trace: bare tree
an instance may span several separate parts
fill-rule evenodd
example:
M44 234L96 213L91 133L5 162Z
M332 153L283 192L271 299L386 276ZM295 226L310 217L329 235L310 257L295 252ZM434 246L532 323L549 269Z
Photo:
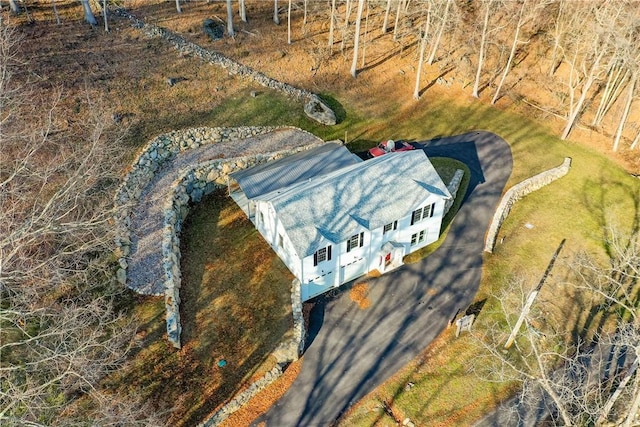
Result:
M385 11L382 28L382 32L384 35L387 31L389 17L391 6L391 1L393 0L387 0Z
M274 7L273 20L276 25L280 25L279 14L278 0L274 0Z
M573 289L571 299L576 301L577 310L551 310L555 302L549 299L538 300L525 318L525 328L519 334L513 347L507 351L501 347L509 331L527 301L528 287L522 279L513 279L492 297L493 312L480 317L478 322L487 322L475 328L475 340L482 349L474 364L474 370L484 378L494 381L515 381L523 385L519 401L534 405L543 405L550 401L554 410L548 416L558 415L557 425L601 425L612 422L616 425L633 425L640 408L640 380L636 373L640 356L640 320L638 304L638 292L640 285L640 241L637 228L627 235L611 227L605 240L609 262L604 263L589 254L578 254L567 266L570 273L556 276L569 278L562 283L554 284L560 289ZM601 320L595 325L591 322L597 317ZM575 331L582 331L576 340Z
M360 28L364 6L365 0L358 0L358 6L356 19L355 24L354 46L354 50L352 64L350 72L353 78L355 78L357 74L357 62L359 45L360 33Z
M51 0L53 10L57 25L60 25L61 23L60 17L57 9L56 0Z
M513 61L515 57L516 52L519 45L524 43L528 43L528 39L524 41L520 40L521 33L524 26L527 22L535 21L538 17L538 13L544 5L544 2L534 2L532 9L527 9L528 5L527 0L523 0L520 4L518 15L518 19L515 26L515 32L507 62L504 68L501 78L491 102L493 105L499 98L500 92L508 74L511 70Z
M291 18L292 4L292 0L289 0L288 4L287 23L287 40L288 44L291 44Z
M566 0L560 0L557 2L558 8L557 15L554 21L553 42L553 46L548 74L549 76L553 75L558 65L557 59L558 57L558 52L561 48L562 43L565 29L564 26L566 21L564 18Z
M585 26L585 22L578 19L574 20L574 25L570 40L572 54L566 61L570 67L568 82L569 96L569 112L566 125L560 138L566 139L569 135L582 111L593 84L600 78L605 60L610 51L612 34L611 27L616 25L616 19L617 8L603 4L602 6L590 5L588 17L590 17L591 26ZM580 16L577 12L574 16Z
M233 13L231 0L227 0L226 2L227 16L227 31L230 37L234 37L235 33L234 34L233 19Z
M133 323L113 307L125 290L115 282L111 257L114 237L112 193L118 180L118 143L107 138L105 116L97 112L88 116L83 129L75 129L72 134L56 127L57 108L52 108L40 118L36 112L41 109L15 98L29 96L25 88L11 80L12 70L24 61L15 55L16 43L10 29L0 22L0 63L4 69L0 76L0 111L3 119L0 131L0 289L0 355L0 425L54 425L73 424L73 408L78 399L91 399L104 395L99 381L123 363L135 331ZM145 414L129 405L129 415L118 420L123 424L139 425L147 419ZM109 411L110 399L89 404ZM117 399L132 400L124 395Z
M473 97L478 98L479 96L479 88L482 69L484 63L485 53L487 41L487 37L489 30L489 19L492 12L492 6L495 0L488 0L482 3L484 8L484 15L482 28L481 33L481 37L480 44L478 50L478 60L475 79L472 94Z
M239 0L239 13L241 21L246 23L247 22L246 9L245 0Z
M614 139L613 146L613 150L614 152L618 150L623 131L630 111L633 99L638 78L637 71L636 74L631 77L631 80L628 86L627 96L624 108L617 129Z
M89 0L80 0L83 7L84 13L84 18L86 22L93 26L97 26L97 21L91 9L89 2Z
M17 0L9 0L9 4L10 8L11 11L16 14L20 12L20 8L16 1Z
M175 0L175 2L177 13L182 13L181 5L180 4L180 0Z
M107 0L103 0L102 7L104 26L104 28L105 32L109 32L108 19L108 2Z
M427 14L424 31L421 38L420 49L418 64L416 75L416 80L413 97L417 100L420 98L420 80L422 71L422 67L424 60L424 54L425 52L431 19L431 7L433 3L429 2L428 7Z
M330 26L328 44L331 52L333 48L334 38L334 31L336 16L335 17L336 7L336 0L331 0L330 22Z
M430 65L432 65L435 59L436 53L440 43L445 28L448 23L449 11L452 0L446 0L444 11L440 17L440 25L435 39L432 44L430 54L427 63Z

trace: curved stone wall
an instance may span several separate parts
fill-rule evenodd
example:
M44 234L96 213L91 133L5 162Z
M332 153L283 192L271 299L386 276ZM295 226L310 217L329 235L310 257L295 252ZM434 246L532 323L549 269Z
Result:
M165 302L168 339L175 347L180 348L180 335L181 331L179 311L180 298L179 291L181 283L180 260L181 256L179 238L183 223L189 212L190 204L199 202L203 197L218 188L226 188L228 175L238 170L319 146L327 142L318 139L317 143L276 152L224 159L216 159L184 168L172 185L163 209L164 223L162 237L163 270L165 274ZM117 242L121 258L118 274L121 283L126 283L126 257L129 252L130 220L131 208L138 200L143 190L151 181L156 173L164 163L171 160L180 152L207 144L251 137L272 131L274 127L243 127L239 128L200 128L177 131L162 135L149 142L135 159L131 170L126 176L115 197L119 213L116 219L120 232ZM299 358L304 348L305 332L299 281L294 279L291 286L293 337L281 343L273 354L277 363L275 367L218 411L204 425L217 425L242 406L254 395L280 377L287 365Z
M565 158L562 165L536 175L521 182L515 185L506 192L502 198L495 212L486 237L484 251L491 253L494 248L498 232L502 224L507 217L513 205L520 199L530 193L539 189L564 176L569 172L571 164L571 158Z
M286 83L278 81L233 60L219 53L208 50L194 43L188 41L176 34L164 28L148 24L132 15L123 9L117 9L115 13L130 20L135 28L139 29L146 35L150 37L159 37L171 43L179 52L193 55L211 64L217 65L223 68L233 75L251 79L261 85L281 92L286 95L305 103L304 111L311 118L325 125L335 125L337 120L334 111L316 95L309 91L297 88Z
M197 148L205 144L222 143L239 139L243 139L273 131L277 127L247 127L227 128L218 127L214 128L193 128L175 131L160 135L149 142L133 160L131 170L127 173L115 195L116 221L119 228L118 235L115 242L121 266L117 273L118 279L122 285L126 284L126 257L130 254L131 234L130 228L132 208L138 201L145 187L149 184L163 164L175 158L179 152Z
M182 229L182 225L190 209L190 204L199 202L202 197L210 193L215 189L226 186L228 176L235 171L316 147L326 143L322 142L296 148L272 153L226 159L217 159L186 168L174 182L170 190L171 197L165 202L164 211L164 223L162 247L163 257L163 267L165 274L165 302L168 339L175 347L180 348L180 338L181 330L179 312L179 291L181 284L180 261L181 257L179 236ZM298 331L300 320L297 312L302 313L298 286L292 285L292 309L294 317L294 334L303 341L304 331ZM297 342L296 346L303 345Z

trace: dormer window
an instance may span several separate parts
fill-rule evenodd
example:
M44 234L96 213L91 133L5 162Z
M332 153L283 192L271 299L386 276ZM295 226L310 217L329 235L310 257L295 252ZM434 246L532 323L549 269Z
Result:
M358 247L362 247L364 243L364 234L362 231L361 233L351 236L349 240L347 242L347 252L349 252L353 249Z
M324 247L317 250L314 254L314 266L316 266L320 263L326 261L330 261L331 259L331 253L332 247L333 246L329 245L326 247Z

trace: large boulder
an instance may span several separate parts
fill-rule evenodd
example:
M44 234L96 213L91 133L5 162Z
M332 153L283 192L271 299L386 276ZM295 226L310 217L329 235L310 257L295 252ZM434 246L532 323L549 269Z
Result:
M203 29L204 33L208 35L213 41L218 40L223 38L225 29L221 24L217 22L210 18L208 18L203 21Z
M307 102L304 108L305 113L311 118L316 121L322 124L327 125L335 125L337 121L336 116L332 109L330 107L317 97L314 96Z

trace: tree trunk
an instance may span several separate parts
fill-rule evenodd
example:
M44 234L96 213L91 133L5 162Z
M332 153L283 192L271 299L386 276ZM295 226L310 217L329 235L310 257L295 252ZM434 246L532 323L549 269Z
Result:
M97 22L93 13L90 7L88 0L81 0L84 12L84 18L86 22L93 26L97 26Z
M306 0L304 0L303 5L303 28L306 26L307 22L307 17L308 1Z
M276 25L278 25L280 24L278 6L278 0L274 0L274 9L273 20Z
M431 15L431 7L432 3L429 2L426 21L423 35L422 35L420 47L420 51L417 70L416 79L414 90L413 99L419 100L420 96L419 92L420 86L420 82L422 70L424 59L424 55L426 48L426 44L427 36L429 31Z
M361 66L363 69L365 65L366 51L367 46L368 42L368 20L370 12L370 5L368 1L367 2L367 6L365 18L364 44L362 48Z
M230 37L234 37L235 33L234 32L233 23L232 18L233 20L233 13L231 0L227 0L227 30L228 34Z
M478 93L483 62L484 60L484 55L488 26L491 4L492 0L489 0L485 5L486 9L485 16L483 22L483 27L480 46L479 51L478 63L475 80L473 88L472 96L478 99L479 95Z
M291 16L292 4L292 0L289 0L288 5L287 25L288 44L291 44Z
M442 19L442 20L436 39L433 44L430 53L429 58L426 62L430 65L432 65L435 59L436 52L440 42L445 26L447 22L449 8L452 0L447 0L444 13Z
M181 7L180 4L180 0L176 0L176 7L177 13L182 13Z
M342 33L341 48L341 52L344 52L349 24L349 18L351 10L352 3L348 0L346 1L345 12L345 16L343 28Z
M507 63L495 93L491 101L491 104L495 104L499 98L500 91L503 85L510 70L511 66L519 41L519 36L520 32L523 22L523 16L524 10L526 6L526 0L524 0L521 6L519 17L518 21L516 25L516 30Z
M560 0L559 5L558 14L555 21L555 26L554 43L549 70L548 72L549 78L553 75L556 69L556 60L558 49L560 45L560 40L562 36L561 20L563 9L564 1Z
M328 43L330 50L331 53L334 41L334 36L335 18L336 0L332 0L331 6L330 23L329 38Z
M356 72L357 64L358 53L360 32L360 27L361 21L364 5L364 0L358 0L358 4L357 15L355 24L354 46L354 50L352 63L351 70L351 75L355 78L357 74Z
M391 4L391 0L387 0L387 1L384 18L382 28L382 32L384 35L387 31L388 21L390 12Z
M624 427L631 427L638 424L635 424L634 422L640 408L640 393L636 393L635 397L630 407L626 418L624 423ZM636 378L636 389L638 388L637 385L640 380L637 376Z
M393 41L397 40L397 36L401 11L401 9L402 3L406 0L398 0L397 7L397 11L395 19L393 37Z
M247 22L246 11L246 7L245 0L239 0L239 14L242 22Z
M55 0L52 0L52 4L54 15L56 19L56 24L59 25L61 24L61 21L57 10L57 6Z
M618 150L619 144L628 116L632 102L636 84L638 76L634 75L629 83L628 89L627 98L624 110L620 120L616 134L613 145L613 151L615 152Z
M628 74L628 70L621 76L623 67L620 63L618 66L612 66L612 68L609 72L609 77L599 105L591 125L595 126L599 125L604 117L619 95L620 90L623 86L623 82L625 82ZM617 73L613 71L617 69Z
M630 148L631 150L635 149L638 144L640 141L640 130L639 130L633 142L631 143Z
M596 425L602 425L607 419L611 410L622 393L626 387L628 382L634 374L637 369L638 365L638 359L636 356L636 359L616 388L615 392L610 396L603 408L599 417L596 422Z
M561 137L562 141L566 139L570 133L580 113L589 91L595 79L595 74L601 60L604 55L604 48L594 62L590 70L585 83L583 86L581 95L576 105L571 107L572 109Z
M9 3L10 9L14 14L18 14L20 12L20 8L16 1L17 0L9 0Z
M102 6L103 12L104 28L105 32L109 32L108 19L108 13L107 4L107 0L103 0L103 2Z

